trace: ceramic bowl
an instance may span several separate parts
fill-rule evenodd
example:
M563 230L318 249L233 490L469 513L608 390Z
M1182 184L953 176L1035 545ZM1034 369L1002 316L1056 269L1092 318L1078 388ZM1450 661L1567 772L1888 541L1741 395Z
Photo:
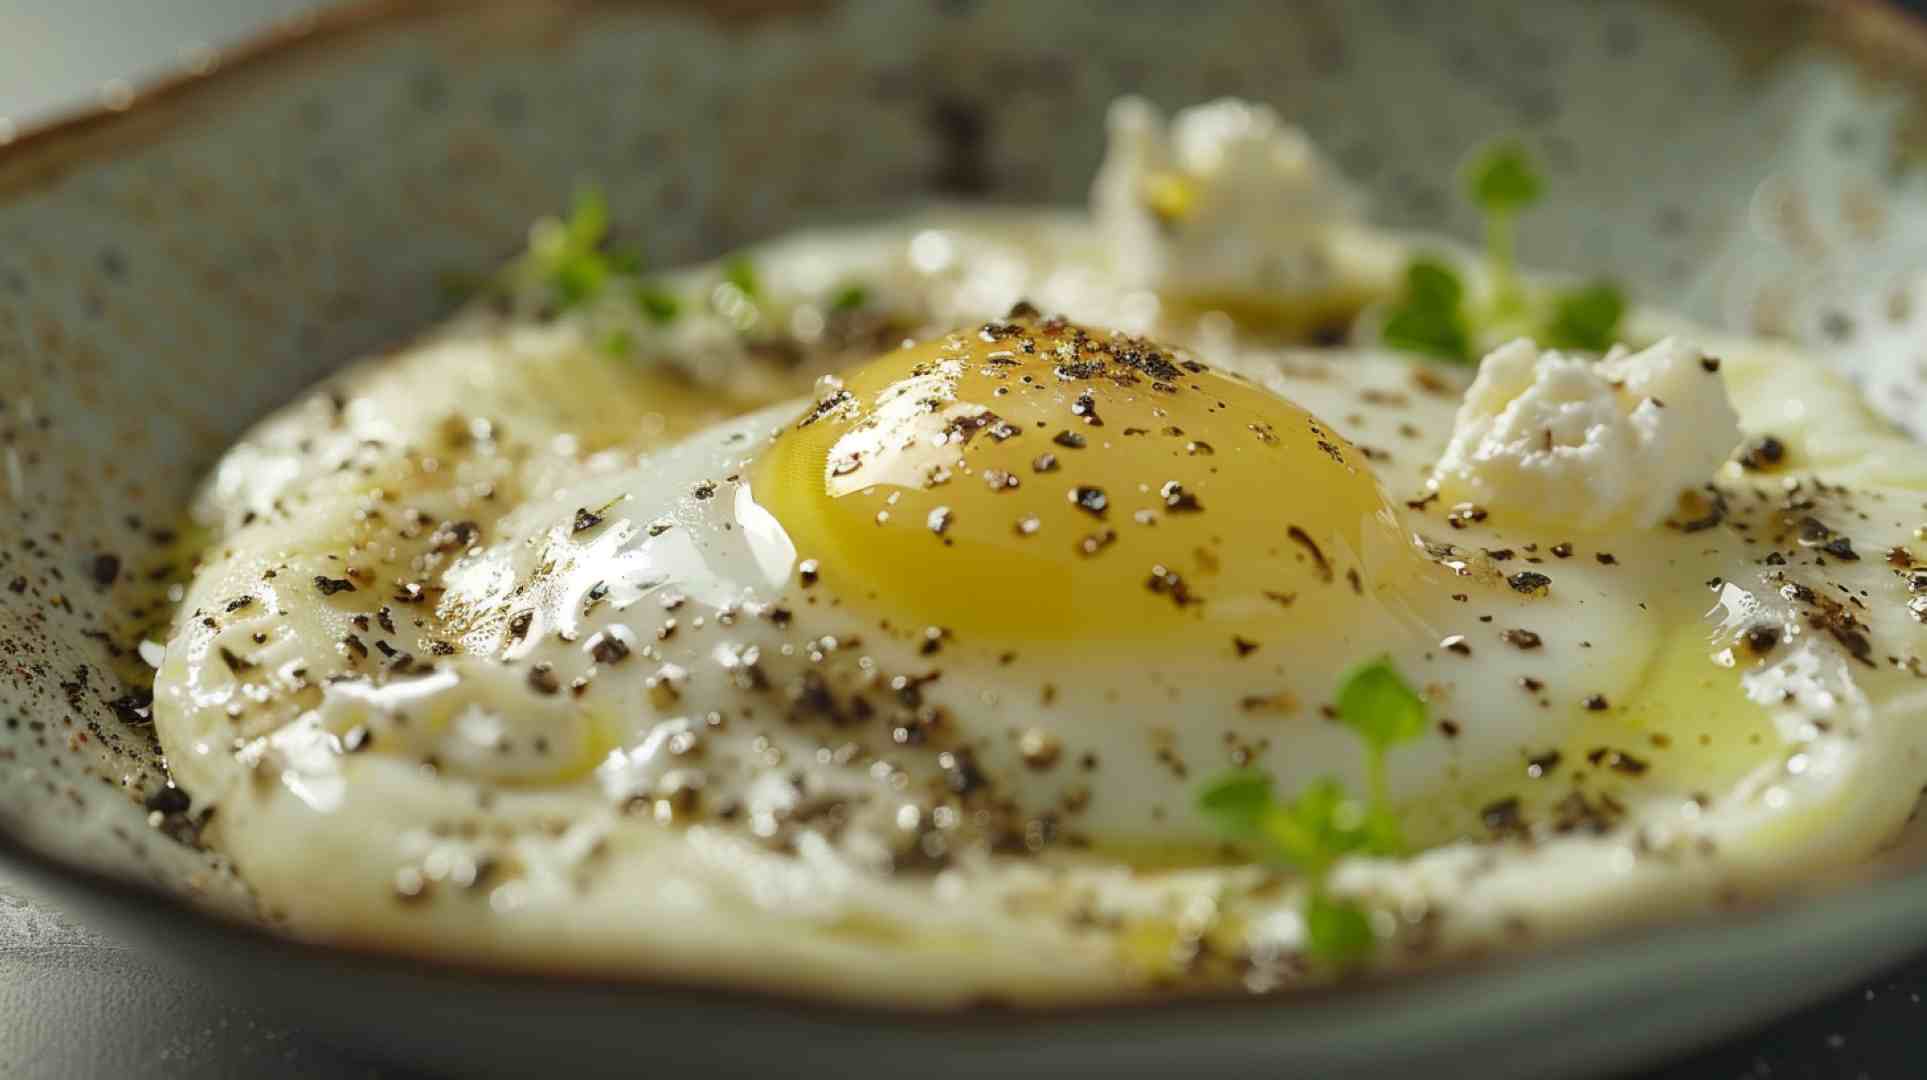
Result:
M0 123L0 852L86 917L362 1050L461 1069L810 1071L841 1076L954 1072L1159 1074L1210 1069L1394 1075L1418 1066L1474 1067L1491 1077L1608 1069L1710 1037L1847 982L1927 942L1927 874L1897 873L1761 910L1446 971L1406 984L1251 1004L919 1019L670 987L509 978L283 943L247 925L247 893L172 814L151 729L121 682L152 604L157 546L201 472L243 427L337 364L406 338L448 309L437 284L448 271L488 267L586 177L600 181L633 241L658 266L694 259L804 223L860 218L936 197L1051 203L1079 201L1099 154L1104 103L1129 90L1174 106L1228 93L1270 101L1311 132L1368 191L1385 223L1472 232L1451 180L1466 149L1501 131L1521 135L1551 171L1553 198L1533 215L1522 255L1533 264L1612 274L1639 295L1725 325L1814 341L1896 425L1927 433L1918 342L1927 340L1927 294L1917 291L1926 243L1927 31L1870 3L1369 3L1033 4L1015 0L729 0L715 3L497 2L360 5L296 23L105 110L23 134Z

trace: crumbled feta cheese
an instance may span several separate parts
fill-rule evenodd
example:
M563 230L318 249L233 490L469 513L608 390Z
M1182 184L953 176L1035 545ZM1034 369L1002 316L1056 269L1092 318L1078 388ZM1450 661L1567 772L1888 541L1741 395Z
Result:
M1679 495L1708 481L1741 440L1738 418L1714 364L1693 346L1669 338L1639 353L1618 345L1600 361L1538 348L1531 340L1517 339L1486 356L1460 407L1451 441L1435 469L1431 484L1447 501L1465 501L1583 529L1656 526L1676 510Z
M1129 285L1189 295L1235 295L1259 291L1303 289L1324 284L1330 275L1326 240L1331 224L1358 218L1362 201L1300 130L1288 125L1269 107L1229 98L1180 111L1169 124L1153 104L1129 96L1114 103L1108 117L1108 150L1092 189L1093 217L1118 274Z

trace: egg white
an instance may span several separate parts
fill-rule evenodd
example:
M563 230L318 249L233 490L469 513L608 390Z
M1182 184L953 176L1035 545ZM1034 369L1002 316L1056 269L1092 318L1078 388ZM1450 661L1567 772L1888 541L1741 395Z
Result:
M876 305L934 329L993 318L1020 297L1099 325L1181 337L1203 357L1311 410L1361 447L1436 561L1435 587L1406 598L1401 645L1281 621L1276 648L1105 655L1046 670L995 641L937 641L837 604L835 576L804 586L800 560L741 477L769 436L804 410L810 369L775 373L723 348L698 317L645 343L643 362L601 356L583 319L534 327L476 312L397 355L358 367L255 429L216 469L196 512L213 534L155 683L157 726L174 772L274 919L298 935L534 969L680 977L926 1007L981 1000L1060 1001L1304 982L1292 877L1224 850L1191 807L1201 781L1234 764L1266 768L1286 790L1326 774L1363 783L1357 740L1317 716L1343 662L1383 651L1430 698L1439 729L1391 757L1390 784L1420 855L1343 863L1335 886L1374 905L1387 968L1706 906L1817 878L1870 855L1905 821L1923 781L1921 629L1884 551L1917 551L1927 471L1918 447L1879 431L1845 385L1806 356L1638 313L1633 336L1692 335L1714 352L1747 431L1784 439L1790 458L1775 475L1721 474L1734 496L1728 526L1568 537L1492 516L1456 522L1421 497L1470 373L1367 349L1286 349L1235 323L1117 287L1081 218L998 211L799 236L756 254L770 308L851 278L878 283ZM1859 562L1763 564L1791 501L1851 532ZM1405 243L1359 228L1339 247L1344 280L1366 295L1386 289ZM1873 650L1862 664L1786 590L1789 578L1851 608ZM1505 578L1527 568L1553 579L1543 596L1511 589ZM1765 656L1746 651L1747 629L1781 628ZM700 295L718 271L701 267L678 279ZM1512 797L1523 829L1492 815Z

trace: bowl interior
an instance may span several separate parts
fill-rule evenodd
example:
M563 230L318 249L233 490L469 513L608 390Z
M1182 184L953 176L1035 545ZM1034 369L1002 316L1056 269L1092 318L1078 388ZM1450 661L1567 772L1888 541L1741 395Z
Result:
M448 272L485 268L518 246L528 222L592 177L606 190L626 239L664 267L803 224L853 219L930 199L1079 202L1101 149L1104 104L1128 91L1173 107L1228 93L1268 101L1305 128L1371 193L1379 221L1470 234L1474 222L1456 194L1456 166L1470 148L1499 133L1519 134L1549 167L1552 195L1526 224L1521 253L1529 263L1614 276L1637 294L1726 325L1821 341L1893 421L1927 435L1910 346L1927 332L1927 303L1904 303L1927 251L1927 181L1916 166L1927 65L1920 28L1874 5L1503 3L1130 4L747 0L715 5L496 2L477 5L380 3L332 15L117 115L74 123L0 147L0 835L55 861L136 881L224 910L246 911L245 893L153 797L165 776L150 730L125 685L178 551L166 541L199 474L240 429L336 364L405 339L450 307L438 284Z

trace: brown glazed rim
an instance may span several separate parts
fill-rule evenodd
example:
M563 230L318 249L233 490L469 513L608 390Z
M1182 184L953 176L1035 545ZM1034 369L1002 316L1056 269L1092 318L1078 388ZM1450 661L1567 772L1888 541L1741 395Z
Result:
M189 61L135 89L125 101L71 109L20 131L0 146L0 196L37 188L58 179L73 168L118 149L101 137L135 133L154 115L171 107L209 98L231 88L245 76L281 62L306 58L328 47L355 42L375 32L395 30L412 19L444 11L455 5L444 0L353 0L347 3L281 20L196 61Z
M322 9L287 18L140 85L124 101L72 109L17 131L0 143L0 197L44 185L76 166L120 149L106 137L151 131L147 123L177 107L210 101L263 69L314 58L335 47L355 44L431 17L535 8L566 16L596 6L612 6L617 0L451 0L349 0ZM1810 17L1815 39L1838 47L1869 74L1903 83L1927 112L1927 20L1903 9L1893 0L1774 0L1751 10L1757 24L1760 11L1772 5ZM696 12L726 26L750 25L765 18L804 13L834 6L834 0L629 0L624 6ZM1703 6L1687 0L1681 5L1689 10Z
M834 6L835 0L429 0L348 0L321 10L287 18L138 86L124 101L72 109L14 132L0 144L0 204L56 182L75 170L147 143L191 118L193 109L225 100L259 76L437 18L546 17L560 25L595 7L616 7L685 13L733 29L773 18L813 13ZM481 962L290 939L256 923L183 901L179 894L56 859L0 828L0 860L55 882L145 905L177 931L216 930L231 933L280 959L346 962L393 973L500 980L523 985L553 985L701 995L717 1002L763 1003L817 1018L878 1018L894 1023L1062 1021L1068 1017L1170 1010L1168 999L1007 1009L989 1002L961 1010L924 1010L806 999L760 989L706 985L652 977L615 978L499 967ZM1729 32L1760 22L1760 11L1774 7L1806 18L1813 40L1835 46L1869 76L1899 85L1927 115L1927 22L1887 0L1773 0L1745 7L1747 22L1723 21ZM1473 959L1403 974L1394 983L1401 990L1431 990L1469 972L1502 970L1514 962L1551 956L1575 958L1605 944L1735 921L1731 914L1626 928L1614 933L1510 956ZM1347 1001L1385 986L1378 980L1293 992L1288 1000ZM1869 901L1902 886L1900 875L1875 872L1853 889ZM1202 1000L1215 1010L1271 1009L1280 1001L1235 997ZM1776 902L1746 909L1742 916L1768 920L1794 912L1798 905ZM1686 10L1724 8L1723 0L1678 0ZM1917 130L1913 136L1927 144L1927 130Z
M321 9L286 18L180 65L134 88L123 100L69 109L0 139L0 200L49 185L71 171L148 141L186 117L191 109L229 97L252 78L406 29L412 23L457 15L477 24L498 18L549 19L559 24L598 6L686 13L729 28L747 27L765 19L815 12L833 6L833 0L539 0L346 0Z

